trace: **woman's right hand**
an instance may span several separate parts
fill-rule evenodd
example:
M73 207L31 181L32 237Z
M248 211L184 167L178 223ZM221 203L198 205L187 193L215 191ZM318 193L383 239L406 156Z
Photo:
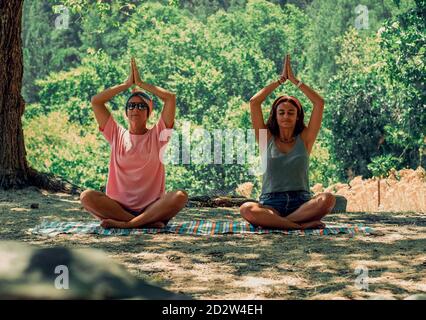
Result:
M133 59L131 60L134 76L134 82L136 86L142 87L142 81L140 77L140 76L136 62L135 58L131 58Z
M288 80L287 67L286 68L287 62L287 54L284 59L283 65L283 69L279 79L280 83L283 84Z
M125 82L126 87L130 88L131 86L135 84L134 74L133 69L133 65L131 61L130 66L129 76L128 78Z

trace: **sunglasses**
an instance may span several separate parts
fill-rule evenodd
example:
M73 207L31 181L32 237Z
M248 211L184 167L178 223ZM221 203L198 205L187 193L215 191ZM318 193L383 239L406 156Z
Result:
M149 109L148 105L146 103L142 102L136 102L138 103L133 102L129 102L126 107L127 110L131 110L136 109L140 110Z

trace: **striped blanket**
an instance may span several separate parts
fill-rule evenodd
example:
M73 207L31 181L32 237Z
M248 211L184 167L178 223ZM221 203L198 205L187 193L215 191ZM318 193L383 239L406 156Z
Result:
M346 224L334 225L328 225L323 229L290 230L268 229L260 228L243 221L226 220L222 221L199 220L183 221L172 221L166 227L161 229L155 228L117 229L116 228L106 229L100 227L99 222L70 222L50 221L44 220L41 224L30 230L31 233L42 235L55 236L59 234L88 234L111 235L133 235L148 234L165 233L195 235L241 234L263 234L278 233L288 235L324 235L347 234L364 233L369 234L373 232L371 228L358 224L350 225Z

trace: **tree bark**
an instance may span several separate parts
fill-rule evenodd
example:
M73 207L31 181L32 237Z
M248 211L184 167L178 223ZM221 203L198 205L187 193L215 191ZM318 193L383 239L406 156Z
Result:
M78 187L51 175L40 173L29 167L26 158L26 151L24 141L24 136L21 119L25 109L25 102L21 94L23 71L23 59L21 33L22 24L23 0L0 0L0 188L7 189L16 188L20 188L32 185L53 191L76 192L82 191Z
M380 182L381 180L379 176L378 178L378 208L380 208L381 201L380 186Z
M23 0L0 0L0 186L7 189L14 187L22 187L28 184L29 169L26 159L26 154L21 120L25 107L25 103L21 95L22 80L23 72L23 62L21 32Z

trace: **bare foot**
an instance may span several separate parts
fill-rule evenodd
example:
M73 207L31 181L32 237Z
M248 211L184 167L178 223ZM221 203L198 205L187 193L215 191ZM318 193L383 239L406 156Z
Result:
M318 220L314 221L312 221L300 224L302 225L302 229L323 229L325 228L325 224L322 222Z
M105 218L99 216L91 212L89 212L94 218L101 221L105 219Z
M100 224L101 227L105 228L105 229L114 227L115 223L114 225L114 220L110 219L103 219Z
M160 228L160 229L165 227L166 226L163 222L159 221L160 222L157 222L146 225L139 227L140 228Z
M101 227L106 228L114 228L112 227L119 228L134 228L136 227L134 226L133 226L127 222L123 221L119 221L111 219L105 219L100 223ZM147 225L138 226L135 228L163 228L166 226L163 222L159 221L160 222L151 223Z

